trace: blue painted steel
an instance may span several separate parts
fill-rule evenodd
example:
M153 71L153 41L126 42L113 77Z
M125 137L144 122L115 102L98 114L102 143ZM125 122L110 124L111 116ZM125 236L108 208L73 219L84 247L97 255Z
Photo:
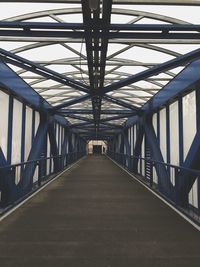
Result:
M57 156L59 155L58 144L56 138L56 130L57 130L54 123L52 121L50 124L49 122L48 129L49 139L51 147L51 153L54 158L54 171L59 171L60 169L60 165L59 160Z
M152 158L153 160L161 162L164 162L162 154L160 148L158 144L157 139L152 123L152 120L153 119L149 118L144 121L143 120L143 125L147 142L151 152ZM158 183L159 191L163 193L165 195L169 197L173 197L171 196L172 190L172 185L169 179L169 177L166 169L165 166L161 165L155 165L155 167L158 177Z
M141 154L141 148L144 135L144 128L142 124L143 123L139 123L136 133L135 139L136 139L135 143L134 152L135 157L133 161L133 171L137 173L138 173L138 158Z
M183 144L183 108L182 97L179 97L178 102L178 113L179 129L179 165L182 166L184 161L184 157Z
M54 171L58 171L60 170L59 161L57 157L59 154L58 146L56 138L56 128L54 128L54 123L52 122L50 122L48 126L49 142L50 140L51 150L52 155L54 158Z
M126 166L129 168L127 169L132 169L130 158L131 156L131 148L130 143L128 139L128 130L126 130L122 132L124 143L125 149L126 147L126 155L128 156L127 159Z
M64 75L49 69L45 67L19 56L12 53L1 48L0 49L0 58L4 60L6 62L22 68L43 76L44 77L48 78L65 85L68 85L73 88L84 92L87 93L89 92L89 87L81 83L70 78L68 78Z
M70 114L66 114L66 118L67 117L79 120L87 122L94 123L93 119L90 119L86 117L84 117L77 115Z
M119 115L106 118L100 120L101 124L103 122L107 122L111 121L118 120L129 117L130 116L134 116L134 114L128 115L129 114L122 115L124 114L120 115Z
M160 113L158 110L157 115L157 139L159 147L160 147Z
M108 86L101 90L101 95L116 90L134 83L145 79L158 74L181 65L192 61L199 58L200 56L200 49L197 49L184 55L182 55L176 58L163 63L141 72L130 77L124 79L118 82L116 82ZM192 78L197 76L199 75L192 75L191 79ZM149 105L148 108L150 108L151 104L150 106L151 101L149 101ZM153 102L153 108L155 105L154 100ZM193 63L192 67L193 68L198 66L193 66L194 65ZM177 93L176 89L174 93L174 94ZM158 99L156 98L154 97L154 99ZM198 63L196 64L199 64L199 60Z
M42 117L41 118L40 123L35 137L32 145L31 150L28 157L28 161L32 161L40 158L42 154L45 142L46 142L46 138L48 126L48 124L47 120ZM31 190L33 185L33 181L32 178L34 174L36 166L36 164L35 162L26 165L24 170L22 173L22 178L19 183L19 187L20 189L19 194L25 194Z
M35 91L20 77L10 68L4 63L0 61L0 83L3 88L11 95L16 97L20 99L19 100L37 110L43 113L44 113L48 114L50 109L53 107L43 98ZM55 120L65 126L69 124L69 122L61 116L55 115ZM9 110L10 108L9 114L10 114L12 107L12 103L9 104ZM9 118L9 123L13 122L11 117L9 117ZM11 136L11 132L9 129L9 136ZM8 148L8 152L9 150L11 148Z
M43 111L51 107L39 94L30 87L27 83L23 81L23 79L18 76L15 72L4 63L0 61L0 84L7 89L8 92L13 95L19 97L20 100L27 103L32 106L36 109L42 111Z
M167 152L166 150L167 154L167 163L170 164L170 130L173 130L171 129L170 128L170 118L171 120L170 116L169 105L167 105L166 108L166 148Z
M59 110L60 112L60 110L63 111L61 109L75 104L80 103L91 98L91 96L89 95L85 95L80 97L79 97L75 99L67 101L61 104L55 106L50 109L50 111L55 111Z
M68 38L66 37L75 38L92 38L97 39L101 38L101 39L105 38L110 39L116 38L125 39L165 39L187 39L194 40L200 38L200 34L197 32L192 32L192 30L195 29L194 31L199 31L199 25L195 25L192 29L192 24L190 29L185 27L185 33L183 28L179 30L172 26L171 31L175 31L175 32L168 32L167 27L163 27L159 29L159 27L152 29L145 28L145 32L138 32L142 26L134 28L129 28L136 25L125 26L121 27L122 31L118 30L112 30L120 28L120 26L114 25L110 27L105 28L105 27L100 28L100 26L92 27L92 31L87 31L87 25L80 28L85 29L85 33L81 30L68 29L67 31L62 29L50 29L50 27L39 28L33 27L32 31L28 24L23 28L27 28L26 30L4 29L0 30L0 36L4 36L31 37L40 37L44 38L55 37L56 39L61 38ZM66 25L67 29L71 25ZM71 26L72 28L76 28L72 25ZM77 25L78 29L81 26ZM164 32L156 32L158 31L162 31ZM181 32L176 32L176 31L180 31ZM123 30L126 29L126 31Z
M162 31L166 32L173 31L173 32L178 31L178 32L182 31L186 32L187 31L200 31L200 26L198 23L197 25L191 24L122 24L116 23L110 24L106 24L104 19L104 21L99 21L99 24L95 24L91 27L96 30L102 30L121 31L119 30L128 31L154 31L152 32L158 31ZM63 22L58 24L59 23L51 22L34 22L14 21L1 21L0 24L0 29L18 29L24 30L24 35L26 35L26 31L29 30L33 29L52 30L85 30L88 28L82 23L67 23ZM111 7L110 3L109 2L109 6L104 7L107 12Z
M181 173L181 172L177 175L176 179L177 183L177 196L178 204L184 207L188 205L188 195L196 179L196 176L190 175L186 173ZM197 132L197 133L193 141L187 156L182 166L189 169L195 169L199 170L200 168L199 164L200 160L200 132Z
M198 71L200 67L200 60L196 60L187 66L173 79L161 90L149 101L144 105L142 109L147 112L153 111L165 104L169 101L173 101L175 99L181 94L194 88L198 84L200 80L200 76Z
M0 166L4 166L7 165L7 161L3 152L0 146Z
M182 165L183 167L187 168L200 170L200 164L199 166L200 158L200 94L198 88L196 91L196 98L197 126L197 131L191 146L185 160ZM177 176L177 200L179 201L179 205L183 206L187 206L188 204L188 195L197 177L193 174L189 174L180 172Z
M115 98L109 95L103 95L103 99L104 99L109 102L113 103L126 108L134 111L140 111L140 109L139 108L127 103L126 102ZM103 90L102 88L101 91Z
M200 80L200 76L198 71L200 67L200 60L196 60L188 65L161 90L156 94L142 107L142 111L146 113L147 114L155 112L164 105L166 105L169 101L171 102L177 98L179 98L181 93L182 94L195 88L199 84ZM125 126L126 127L132 124L137 122L137 118L129 118L126 123Z
M69 114L93 114L93 110L89 109L61 109L63 110L59 110L58 114L62 115ZM134 111L121 109L122 110L118 109L118 110L113 109L109 109L107 110L101 110L101 114L111 115L111 114L115 115L113 114L123 114L132 115L130 114L134 115Z

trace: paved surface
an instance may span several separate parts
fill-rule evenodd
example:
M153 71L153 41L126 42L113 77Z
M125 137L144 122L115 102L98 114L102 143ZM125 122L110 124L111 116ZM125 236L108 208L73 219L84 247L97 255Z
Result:
M49 186L7 218L0 223L0 267L7 267L109 267L133 267L154 266L171 267L200 266L200 233L186 222L173 211L138 183L132 180L127 174L105 157L101 156L90 156L82 161L75 167Z

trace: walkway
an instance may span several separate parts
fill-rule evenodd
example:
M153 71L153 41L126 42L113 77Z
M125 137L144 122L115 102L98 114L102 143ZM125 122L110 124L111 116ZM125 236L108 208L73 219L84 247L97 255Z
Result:
M5 267L107 267L151 267L171 267L200 266L200 233L186 222L173 211L137 182L133 180L117 166L104 156L90 156L80 162L69 171L62 175L62 177L51 184L15 212L0 223L0 266Z

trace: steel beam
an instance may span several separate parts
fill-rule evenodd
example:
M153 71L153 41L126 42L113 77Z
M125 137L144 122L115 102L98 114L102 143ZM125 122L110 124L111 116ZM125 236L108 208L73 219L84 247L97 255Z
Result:
M62 108L66 108L66 107L74 105L78 103L80 103L86 100L90 99L90 95L86 95L79 97L75 99L71 100L65 102L50 108L51 112L55 112L58 111L58 110L62 112Z
M197 126L197 131L185 160L182 165L182 167L184 167L188 169L193 169L200 170L199 161L200 163L200 97L199 86L198 84L196 91L196 108L197 120L196 118ZM177 201L180 206L187 207L189 202L189 193L194 183L197 178L197 174L184 170L180 171L176 178L176 194Z
M72 114L66 114L65 116L69 118L71 118L83 121L93 123L93 119L89 119L89 118L76 115Z
M33 182L33 176L35 171L36 165L37 164L35 160L39 159L41 156L41 155L43 148L44 143L45 145L46 135L47 137L48 121L46 120L47 119L42 117L35 137L27 161L33 161L33 162L26 164L24 171L22 173L22 178L19 183L17 189L18 187L18 193L23 195L31 191L32 190Z
M107 122L111 121L118 120L130 117L131 116L137 115L135 114L128 114L130 115L126 114L122 114L124 115L119 115L105 118L100 120L101 124L103 122Z
M109 39L120 39L132 41L137 40L188 40L192 41L193 40L199 40L200 36L200 33L149 33L145 33L117 32L110 32L105 35L102 34L104 33L85 33L81 31L80 32L74 31L45 31L41 30L41 31L37 30L29 31L24 33L24 31L8 30L0 30L0 36L5 37L17 37L19 42L21 38L30 38L30 40L34 40L34 38L45 38L45 40L52 38L56 38L57 41L62 41L63 38L70 38L77 39L81 38L82 39L88 36L92 38L102 38L106 37Z
M143 122L142 121L145 133L145 137L151 152L152 158L152 160L154 160L158 162L164 162L163 156L158 143L154 128L152 124L152 118L146 118ZM171 183L169 175L168 175L166 167L161 163L156 163L155 166L158 178L158 183L159 191L165 195L170 198L174 197L173 185Z
M134 151L133 166L132 165L133 171L133 172L138 173L138 166L139 158L141 155L141 149L142 143L144 136L144 128L142 124L140 123L138 126L137 132L136 135Z
M143 111L146 112L154 111L160 107L168 102L173 100L177 98L180 94L193 89L197 85L199 84L200 80L200 76L198 71L200 67L200 60L196 60L191 63L183 70L178 74L165 86L145 104L142 108Z
M7 165L7 161L1 148L0 146L0 167Z
M102 95L109 92L116 90L134 83L159 74L163 72L176 67L183 63L185 64L197 59L200 57L200 49L197 49L184 55L182 55L174 59L170 60L166 62L153 67L147 70L141 72L130 77L124 79L118 82L116 82L108 86L101 90L101 93Z
M131 110L140 112L140 109L139 108L129 104L126 102L122 100L118 99L115 98L109 95L103 95L103 99L105 99L107 101L112 103L126 108Z
M127 32L131 31L136 32L162 32L165 34L169 33L170 31L175 32L196 32L200 31L200 24L119 24L113 23L115 24L110 24L111 2L113 1L105 1L103 8L103 16L102 20L97 18L98 24L94 23L89 26L94 30L104 30L100 36L104 35L108 36L109 31L123 31ZM0 31L5 31L5 33L11 29L16 29L14 32L19 31L26 36L31 29L44 31L51 30L58 30L58 37L60 30L66 30L66 37L69 30L77 31L82 30L82 31L87 29L86 25L82 23L68 23L64 22L60 23L54 22L35 22L13 21L0 21ZM33 35L34 37L34 32Z
M174 99L178 98L179 95L191 90L198 86L200 81L200 76L198 71L200 67L200 60L196 60L184 68L186 69L183 70L178 74L165 86L145 104L144 105L141 110L145 113L151 113L156 112L156 110L169 102L174 100ZM126 127L127 127L138 120L130 118L129 118L126 123ZM182 114L182 107L180 110L180 114ZM180 124L180 128L182 129L182 124Z
M93 114L93 110L89 109L75 109L71 108L73 109L62 109L58 111L58 114L62 115L69 114ZM102 110L101 108L101 114L109 115L114 114L134 115L134 112L130 110L119 110L121 109L115 110L116 109Z
M176 178L176 187L177 201L180 206L187 207L188 205L188 195L197 177L197 175L193 174L190 172L184 171L180 171L180 172ZM200 169L199 165L200 157L200 133L198 132L195 137L193 141L187 156L182 166L189 169L195 169L199 170Z
M19 56L0 48L0 58L4 61L11 64L22 68L47 78L47 79L51 79L57 82L62 84L67 85L77 90L87 93L89 92L89 88L85 85L70 78L68 78L64 75L58 73L45 67L35 63L31 61Z

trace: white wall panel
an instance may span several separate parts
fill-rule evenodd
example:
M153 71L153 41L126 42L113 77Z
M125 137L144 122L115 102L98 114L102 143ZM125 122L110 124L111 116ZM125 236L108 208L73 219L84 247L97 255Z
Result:
M193 206L197 208L198 208L198 181L197 178L189 194L189 203Z
M166 162L167 160L167 155L166 151L167 153L166 146L166 109L162 109L160 112L160 147L164 161Z
M74 151L75 138L74 134L72 132L71 138L72 136L72 148Z
M194 137L196 133L196 97L195 92L191 92L190 94L186 95L183 99L183 133L184 151L184 159L185 159L192 143Z
M33 178L33 183L37 182L38 180L39 169L38 166L36 166L35 171Z
M53 172L54 168L54 162L52 158L51 160L51 172Z
M59 124L56 124L56 141L58 149L59 151Z
M47 134L47 158L49 158L51 156L50 149L50 144L49 137ZM50 172L50 163L51 159L48 159L47 160L46 168L47 176Z
M12 129L13 133L12 138L12 156L11 163L13 164L20 163L21 161L21 142L22 124L22 103L15 99L14 98L13 107L13 125Z
M63 141L62 138L63 134L62 136L63 128L64 127L60 126L60 147L59 154L61 154L62 145Z
M25 159L23 160L27 161L28 159L29 154L31 149L32 139L32 112L33 112L31 108L27 107L26 108L26 113L25 130Z
M171 164L175 165L179 165L179 129L178 112L178 102L176 102L170 105L170 107L169 112L170 110L170 160Z
M121 151L120 150L122 142L122 135L120 133L119 138L119 153L123 152Z
M157 173L155 167L153 167L153 182L157 184L158 182L158 178Z
M133 136L134 128L132 125L131 130L131 156L133 156L134 147L133 140L134 139Z
M0 114L4 114L4 116L1 116L0 124L1 122L0 131L0 146L4 154L5 158L7 158L7 145L8 127L8 115L9 107L8 109L9 103L9 96L3 92L1 90L0 92Z
M66 152L68 155L69 147L69 137L67 136L66 148Z
M145 140L143 136L143 138L141 150L141 157L144 158L145 158ZM142 168L142 175L145 176L145 161L143 160L141 160Z
M157 114L156 112L153 116L152 121L155 133L156 133L156 137L157 135Z
M134 125L134 148L135 146L135 145L137 137L137 127L138 126Z
M130 135L131 131L131 128L129 128L128 131L128 139L129 145L131 142L131 133Z
M39 112L35 112L35 136L37 132L37 131L40 121L40 116Z

